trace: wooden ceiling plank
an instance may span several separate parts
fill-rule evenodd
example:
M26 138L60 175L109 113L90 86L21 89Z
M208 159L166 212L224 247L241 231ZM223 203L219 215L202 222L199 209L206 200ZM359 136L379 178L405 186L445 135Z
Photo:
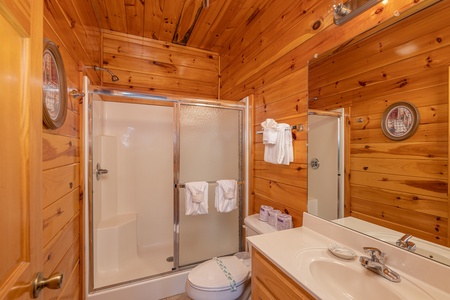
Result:
M175 33L179 18L184 5L185 0L165 0L163 10L163 17L158 36L160 41L164 41L171 42L173 38L174 33Z
M186 45L200 15L203 9L203 0L186 0L178 20L176 27L172 40L173 43L182 45Z
M241 1L226 0L222 1L218 1L214 3L210 3L210 5L202 10L202 11L197 22L195 30L193 31L187 44L189 46L197 48L201 48L204 38L209 40L210 35L215 33L210 29L215 28L216 25L222 21L225 22L223 26L230 21L236 12L228 18L226 19L220 19L223 17L224 13L228 12L228 7L232 4L239 7L242 5Z
M112 1L108 0L103 0L108 4L106 4L102 7L106 7L107 15L106 15L109 21L110 25L110 30L127 33L126 14L125 9L125 5L124 0L114 0Z
M144 0L124 0L125 6L126 19L127 29L127 33L139 36L143 36L144 30L144 14L145 16L144 9Z
M304 20L305 16L314 16L306 13L313 10L309 5L315 5L312 3L307 3L306 5L302 2L293 0L285 1L279 3L275 0L271 0L264 8L263 6L257 16L248 22L243 33L238 36L242 37L229 46L229 55L225 56L222 62L222 66L228 66L233 59L245 62L249 60L250 55L264 48L270 48L277 52L282 45L277 41L277 47L272 47L274 40L278 40L282 37L286 35L285 33L296 24ZM312 31L309 23L302 25L307 27L308 35ZM318 20L315 16L313 20ZM296 40L294 37L292 40Z
M235 17L231 19L229 23L226 27L222 29L222 33L216 43L211 49L215 49L211 51L220 53L224 53L228 51L236 37L241 37L247 29L249 23L260 15L261 10L265 7L270 0L246 0L245 2L235 16Z
M164 0L154 0L150 1L145 1L144 12L144 29L143 36L152 39L159 40L159 34L161 25L163 21L163 14Z
M90 2L91 4L96 17L96 19L101 29L104 29L111 30L111 26L108 19L106 5L104 1L105 0L91 0Z
M70 17L76 18L71 22L74 22L75 32L91 62L95 64L100 64L100 58L101 40L98 22L92 9L86 1L74 0L70 1L59 1L60 4L65 13L70 13Z
M66 13L67 7L63 8L59 3L59 1L53 1L44 6L44 18L46 22L44 22L44 31L47 32L47 38L52 39L54 43L66 49L72 49L69 54L75 62L81 60L88 62L94 58L87 54L89 53L86 49L86 38L83 34L82 30L77 30L82 28L81 22L74 21L78 19L74 19ZM52 35L57 32L65 32L69 33L64 41L61 37ZM75 18L75 14L73 14Z
M102 27L97 18L96 13L93 8L94 7L93 2L96 2L97 0L88 1L78 0L72 0L72 4L75 8L78 16L82 22L84 26L88 27L92 27L97 30L97 29ZM62 2L61 5L63 5Z
M308 7L301 3L295 3L291 2L292 5L278 15L283 17L283 21L271 27L258 37L258 43L255 42L250 44L244 42L245 38L241 41L235 42L229 51L230 55L224 55L221 61L222 70L227 74L232 74L233 80L240 81L242 75L239 70L242 64L247 63L258 69L269 65L319 32L325 29L332 22L331 17L323 21L321 27L316 30L312 30L312 26L320 17L317 12L323 11L327 4L325 3L307 3ZM235 84L236 82L227 82L224 79L221 86L226 88L230 84ZM272 41L277 40L278 47L272 47ZM296 67L295 60L291 60L291 68ZM249 77L254 74L244 74L243 77ZM249 70L253 71L258 72L250 67Z

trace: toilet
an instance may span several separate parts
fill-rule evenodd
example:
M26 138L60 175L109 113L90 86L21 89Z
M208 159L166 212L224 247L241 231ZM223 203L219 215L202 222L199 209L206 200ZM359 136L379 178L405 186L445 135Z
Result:
M239 299L246 300L250 298L251 287L250 283L251 271L251 260L249 252L240 252L235 255L215 258L202 263L195 267L188 275L186 282L186 292L189 297L195 300L230 300ZM244 218L246 237L265 233L274 232L277 230L267 223L259 220L259 214L255 214Z

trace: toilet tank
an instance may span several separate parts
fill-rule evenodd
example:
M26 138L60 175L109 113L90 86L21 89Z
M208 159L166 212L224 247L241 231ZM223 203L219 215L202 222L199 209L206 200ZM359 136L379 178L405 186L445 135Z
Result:
M261 234L273 232L277 231L274 227L270 225L266 222L259 220L259 214L252 214L254 215L247 216L244 220L244 224L243 226L245 230L245 234L247 238L248 237ZM246 251L250 252L251 250L247 242L246 244Z
M273 227L266 222L259 220L259 214L252 214L254 215L247 216L244 220L244 228L246 231L246 237L267 233L278 231Z

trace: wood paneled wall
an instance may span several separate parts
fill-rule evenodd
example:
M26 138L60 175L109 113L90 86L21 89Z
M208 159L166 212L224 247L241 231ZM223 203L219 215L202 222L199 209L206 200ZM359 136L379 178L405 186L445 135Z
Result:
M105 72L101 74L104 86L137 90L158 95L201 98L218 99L219 77L219 57L217 53L172 44L115 32L103 31L102 43L103 47L103 66L109 69L119 77L119 81L113 82L110 75Z
M258 8L258 13L246 23L246 29L239 38L231 40L221 53L221 97L236 101L249 94L255 94L254 111L254 132L261 130L260 123L267 118L272 118L279 122L294 124L303 124L307 127L308 89L308 62L313 59L366 31L387 26L395 20L394 12L405 15L407 11L418 10L436 1L390 1L385 5L381 3L342 26L333 25L332 16L327 13L328 1L300 1L268 2ZM295 162L289 166L275 165L264 162L262 140L259 135L254 135L254 156L253 161L254 181L249 213L258 213L261 204L267 204L283 211L287 209L294 219L294 226L302 226L302 212L306 210L307 198L307 132L294 132L294 142Z
M43 151L42 174L43 180L42 199L43 232L42 236L44 273L46 277L55 272L62 272L64 276L62 290L43 289L44 299L83 299L82 280L82 234L82 203L83 187L80 173L81 169L81 125L81 106L82 98L75 98L69 95L67 117L63 126L56 130L49 130L43 126L42 143ZM50 39L58 46L63 58L67 78L68 94L72 89L82 90L81 77L81 71L86 71L92 82L99 84L99 78L93 70L83 70L83 65L100 64L100 34L92 10L89 5L84 6L82 1L68 1L56 0L54 1L45 1L44 10L44 36Z
M448 114L448 68L450 64L450 19L445 17L450 13L450 6L441 3L390 27L354 45L347 47L312 65L309 72L310 97L318 100L309 102L312 109L331 109L350 106L350 160L348 176L350 201L349 205L350 215L440 244L448 245ZM416 133L404 141L392 141L381 132L381 120L383 113L389 105L405 100L417 107L420 115L420 124Z

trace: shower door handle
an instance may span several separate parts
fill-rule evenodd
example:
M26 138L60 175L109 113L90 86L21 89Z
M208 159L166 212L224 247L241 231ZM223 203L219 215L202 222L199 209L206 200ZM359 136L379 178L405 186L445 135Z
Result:
M97 163L95 172L97 181L99 180L101 175L108 174L108 170L106 169L102 169L100 163Z

